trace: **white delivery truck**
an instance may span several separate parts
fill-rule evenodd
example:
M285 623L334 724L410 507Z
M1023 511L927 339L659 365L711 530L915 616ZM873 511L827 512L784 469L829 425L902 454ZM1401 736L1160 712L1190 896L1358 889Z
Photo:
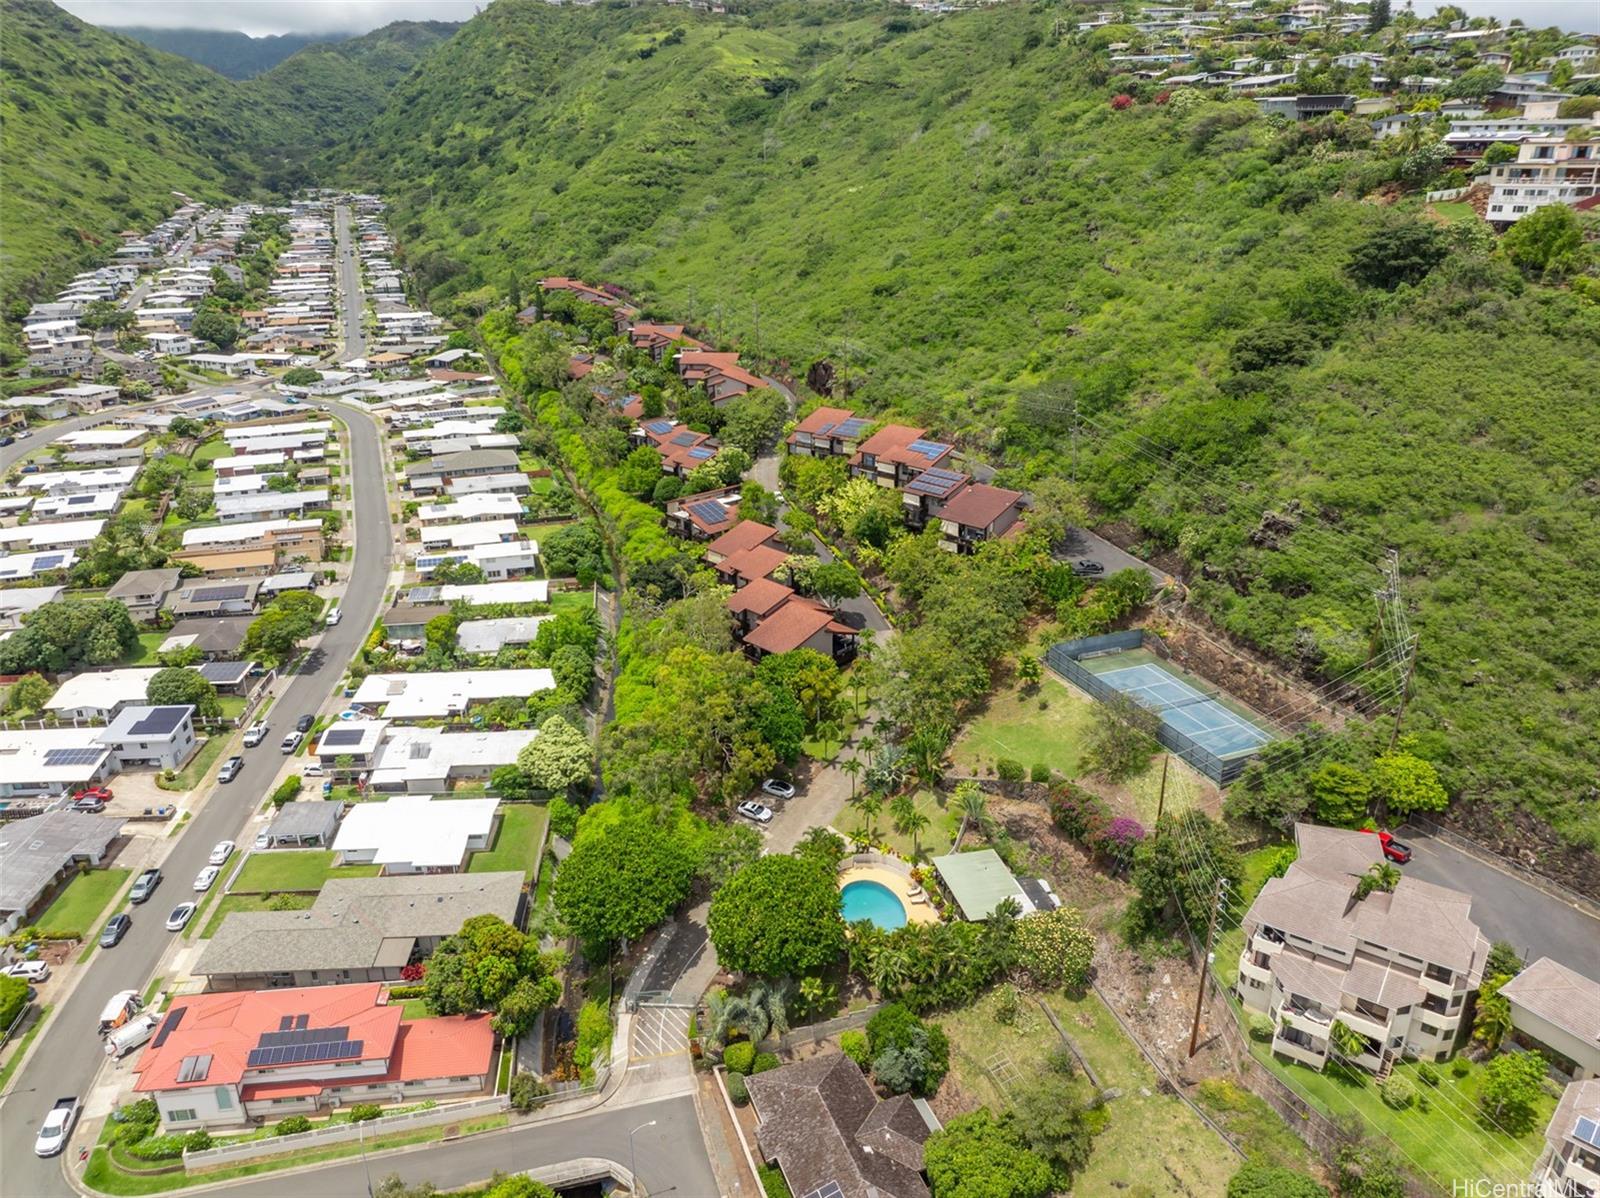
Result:
M106 1055L115 1060L126 1056L156 1033L156 1029L161 1023L161 1015L142 1014L136 1015L106 1037Z
M124 1025L142 1010L143 1005L138 990L125 990L117 993L110 998L101 1015L99 1026L99 1034L103 1037Z

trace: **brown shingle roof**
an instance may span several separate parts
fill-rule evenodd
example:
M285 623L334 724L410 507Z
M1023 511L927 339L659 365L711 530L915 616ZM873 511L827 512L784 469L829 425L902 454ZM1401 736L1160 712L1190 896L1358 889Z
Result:
M745 637L745 643L769 653L785 653L799 648L811 637L834 623L832 613L816 601L795 597L761 620L757 627Z
M945 504L939 513L940 518L974 528L987 528L1011 508L1021 502L1022 493L981 483L973 483Z
M795 426L794 433L819 434L825 428L832 429L854 416L853 410L823 406L814 410Z
M749 581L767 577L782 566L789 556L788 552L769 544L761 544L732 554L716 565L716 570L721 574L741 577Z
M1600 1047L1600 983L1576 972L1549 957L1543 957L1531 964L1499 991L1508 1000L1592 1046Z
M773 580L763 578L750 583L730 596L727 602L728 609L735 614L752 612L758 616L766 616L796 594L792 589Z
M745 520L708 544L706 548L707 553L730 557L749 549L765 544L777 535L776 529L754 520Z

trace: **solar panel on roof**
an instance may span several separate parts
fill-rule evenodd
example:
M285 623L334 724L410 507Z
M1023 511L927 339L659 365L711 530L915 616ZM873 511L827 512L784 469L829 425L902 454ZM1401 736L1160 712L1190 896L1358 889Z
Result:
M151 709L149 714L132 725L128 731L133 735L168 735L181 725L187 713L187 708L176 706L165 706Z
M1578 1119L1574 1132L1575 1137L1595 1147L1600 1148L1600 1123L1586 1117Z
M58 748L47 750L44 756L44 765L49 766L66 766L90 764L96 762L106 753L106 749L94 748Z
M715 451L709 448L701 446L690 449L687 456L697 459L708 459L715 456Z
M228 585L224 586L197 589L192 594L192 600L224 601L244 598L248 592L248 587L243 585Z
M692 517L705 523L712 524L725 522L729 517L729 513L722 503L713 500L695 502L689 506L688 511Z
M699 435L691 431L687 431L676 434L672 439L670 443L676 445L686 445L693 444Z
M363 737L363 731L355 729L333 729L323 735L322 744L326 746L335 746L359 744Z
M947 445L924 440L914 440L907 447L909 452L916 453L933 460L944 454L949 449Z
M65 555L59 554L52 554L35 560L34 565L36 569L41 570L55 568L61 565L65 560Z
M179 1027L188 1008L183 1006L171 1012L161 1024L151 1047L158 1049L163 1046L170 1034Z
M662 434L671 430L674 426L674 422L669 419L659 419L645 425L646 430L658 434Z

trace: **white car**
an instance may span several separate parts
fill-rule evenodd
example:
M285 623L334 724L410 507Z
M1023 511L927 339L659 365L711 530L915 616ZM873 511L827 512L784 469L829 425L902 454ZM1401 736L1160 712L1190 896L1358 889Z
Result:
M193 889L198 892L206 891L213 885L220 872L218 867L209 865L200 871L194 882Z
M11 977L21 978L31 983L42 982L50 977L50 967L46 962L35 960L15 962L0 969L0 974Z
M759 803L752 801L746 801L739 804L737 808L739 814L755 822L763 824L769 823L773 817L771 809Z
M270 849L272 845L272 839L269 832L263 831L256 836L253 845L254 850L260 851Z
M165 926L168 931L181 931L193 917L197 909L197 904L193 902L184 902L175 907L166 920Z
M215 845L208 859L208 864L218 866L225 863L234 851L236 846L232 840L224 840Z
M292 730L281 739L280 749L283 754L292 754L301 742L303 734L296 730Z
M263 722L257 722L244 733L243 742L244 747L255 747L263 741L269 729L267 724Z
M794 786L784 781L774 778L768 778L761 784L761 790L767 795L786 800L794 797L796 792Z
M327 626L331 627L339 624L342 618L342 609L336 604L327 614L325 622Z
M39 1157L50 1157L59 1154L65 1147L82 1107L76 1096L58 1099L43 1122L36 1138L35 1151Z

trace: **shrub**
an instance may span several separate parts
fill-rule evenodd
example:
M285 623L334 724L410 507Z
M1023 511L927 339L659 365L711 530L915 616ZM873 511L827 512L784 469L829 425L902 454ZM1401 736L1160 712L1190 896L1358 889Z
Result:
M1089 843L1111 823L1112 816L1108 805L1097 796L1070 783L1063 783L1052 791L1049 806L1053 822L1070 838L1080 843Z
M1381 1083L1380 1094L1383 1102L1393 1109L1402 1110L1412 1105L1416 1096L1416 1089L1407 1076L1399 1074L1393 1074Z
M526 1113L535 1108L538 1099L547 1095L551 1092L549 1087L531 1073L519 1072L514 1075L509 1083L508 1094L511 1106L520 1113Z
M723 1063L731 1073L746 1074L751 1072L756 1054L755 1045L747 1041L730 1044L724 1052Z
M1048 783L1051 778L1051 767L1044 763L1036 763L1031 767L1030 774L1031 780L1036 783Z
M869 1048L872 1054L872 1070L879 1082L894 1093L912 1092L924 1096L934 1093L948 1069L948 1041L940 1027L922 1022L910 1009L899 1003L890 1003L874 1014L867 1027Z
M424 997L427 987L420 985L413 985L391 986L387 994L391 1001L400 1001Z
M207 1129L199 1128L191 1131L184 1137L184 1145L185 1151L202 1151L211 1147L213 1143L213 1137Z
M759 1168L759 1176L766 1198L792 1198L792 1193L778 1166L764 1165ZM815 155L807 155L811 160L811 165L815 165L816 159Z
M752 1075L763 1073L779 1067L781 1063L780 1059L774 1053L760 1053L755 1056L751 1071Z
M744 1106L750 1101L744 1075L737 1073L728 1073L725 1078L727 1091L730 1099L737 1106Z
M1421 1063L1417 1071L1417 1077L1424 1084L1430 1087L1436 1087L1440 1081L1440 1076L1437 1070L1429 1063Z
M996 763L997 774L1001 781L1008 782L1022 782L1026 776L1026 769L1022 763L1013 759L1001 758Z
M0 977L0 1028L9 1028L27 1003L28 983L19 977Z
M839 1047L842 1053L864 1069L870 1060L866 1034L859 1030L851 1029L841 1033L839 1037Z
M563 798L558 797L550 800L547 808L550 828L553 832L569 842L575 837L581 811L577 806Z
M1015 985L1006 984L997 988L994 1017L1001 1024L1007 1026L1014 1024L1020 1013L1020 993Z
M351 1122L360 1122L378 1119L381 1115L381 1109L377 1104L364 1103L354 1105L350 1108L349 1117Z
M273 791L269 801L275 807L281 807L289 801L297 797L301 789L302 781L300 775L290 775Z
M311 1130L312 1125L310 1119L303 1115L292 1115L280 1121L274 1128L274 1135L281 1136L302 1133Z
M126 1151L134 1158L145 1161L175 1160L181 1158L186 1145L187 1136L182 1134L171 1134L159 1136L150 1136L133 1143L126 1144Z
M159 1109L155 1099L146 1098L117 1109L113 1115L113 1120L120 1123L135 1123L154 1124L159 1121Z
M602 1050L609 1050L612 1032L609 1009L603 1000L590 1000L580 1009L577 1027L577 1041L573 1059L581 1071L589 1071L597 1057L603 1055Z
M1470 1063L1463 1057L1457 1057L1452 1061L1451 1068L1452 1075L1457 1079L1465 1078L1470 1071Z

